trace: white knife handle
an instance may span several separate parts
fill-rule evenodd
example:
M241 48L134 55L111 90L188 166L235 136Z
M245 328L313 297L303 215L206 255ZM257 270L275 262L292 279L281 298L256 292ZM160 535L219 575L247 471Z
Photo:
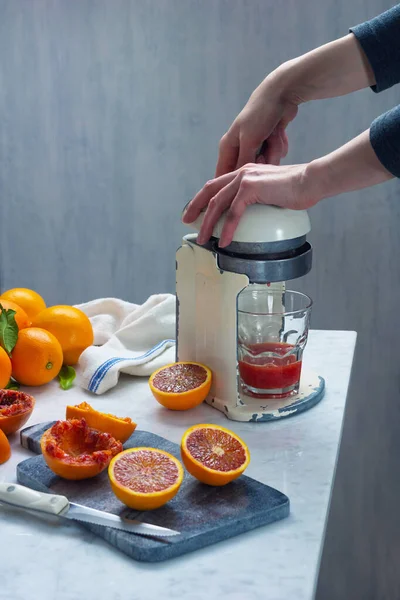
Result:
M0 482L0 501L16 506L30 510L36 510L52 514L58 515L65 511L69 506L69 502L67 498L63 496L39 492L18 484L10 483Z

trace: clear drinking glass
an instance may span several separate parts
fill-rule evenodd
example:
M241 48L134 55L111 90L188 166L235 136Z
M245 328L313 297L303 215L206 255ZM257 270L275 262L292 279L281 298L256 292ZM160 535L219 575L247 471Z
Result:
M271 289L267 286L254 286L250 285L238 295L238 361L241 389L245 395L260 398L284 398L298 393L301 373L303 352L307 342L312 303L311 299L306 295L296 291Z

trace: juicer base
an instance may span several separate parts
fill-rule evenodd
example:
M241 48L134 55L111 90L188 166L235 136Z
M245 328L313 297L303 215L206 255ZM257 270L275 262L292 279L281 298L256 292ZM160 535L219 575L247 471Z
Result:
M240 394L234 405L229 405L226 400L222 400L215 397L210 397L206 399L206 403L224 413L228 419L236 421L247 422L263 422L274 421L291 416L306 411L314 406L323 398L325 390L325 380L311 371L303 370L300 382L299 392L294 396L278 399L256 399Z

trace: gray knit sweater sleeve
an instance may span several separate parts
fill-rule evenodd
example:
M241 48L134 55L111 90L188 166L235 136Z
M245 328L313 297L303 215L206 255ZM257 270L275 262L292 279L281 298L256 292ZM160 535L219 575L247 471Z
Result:
M371 20L349 29L357 38L367 57L375 76L376 85L372 86L373 91L377 93L387 89L400 82L400 4ZM400 177L400 105L379 117L372 123L370 130L370 140L376 154L387 170L397 177Z
M389 10L371 20L349 29L357 38L366 55L375 75L376 81L376 85L371 88L376 92L380 92L387 89L400 82L400 3Z

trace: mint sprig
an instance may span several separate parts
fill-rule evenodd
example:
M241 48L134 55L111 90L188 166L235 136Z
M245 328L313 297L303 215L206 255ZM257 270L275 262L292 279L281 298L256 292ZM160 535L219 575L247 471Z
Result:
M11 356L12 351L14 348L18 338L18 334L19 330L15 318L16 311L9 309L4 309L0 303L0 344L9 355Z
M20 387L19 383L12 378L11 378L5 389L10 390L19 390L20 388Z
M67 390L71 388L73 384L73 382L76 376L76 373L73 367L64 365L61 369L58 376L60 386L63 390Z

